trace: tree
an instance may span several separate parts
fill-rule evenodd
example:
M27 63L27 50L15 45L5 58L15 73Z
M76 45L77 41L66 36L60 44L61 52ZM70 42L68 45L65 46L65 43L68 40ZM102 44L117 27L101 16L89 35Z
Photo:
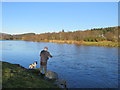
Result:
M64 29L62 29L62 32L64 32Z

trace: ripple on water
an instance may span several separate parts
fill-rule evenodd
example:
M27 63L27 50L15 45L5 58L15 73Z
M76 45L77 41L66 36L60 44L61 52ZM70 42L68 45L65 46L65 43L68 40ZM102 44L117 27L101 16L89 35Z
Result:
M118 55L116 54L117 50L117 48L98 47L94 46L77 46L73 44L65 44L47 43L41 43L22 41L13 41L9 42L5 41L5 45L6 45L3 49L1 48L3 55L3 60L13 63L18 63L23 66L27 68L30 63L33 63L34 60L37 60L39 63L39 54L41 50L42 50L44 46L48 46L50 51L54 57L49 59L48 64L48 70L51 70L57 72L59 77L64 79L67 81L68 85L68 87L73 88L113 88L117 87L118 79L118 72L117 74L118 66L117 68ZM38 67L40 66L39 64Z

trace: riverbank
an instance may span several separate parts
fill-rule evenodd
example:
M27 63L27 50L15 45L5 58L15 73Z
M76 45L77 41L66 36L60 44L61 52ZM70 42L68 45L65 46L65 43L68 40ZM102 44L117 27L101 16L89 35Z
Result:
M17 41L22 41L20 40L25 41L29 41L42 42L47 42L56 43L60 43L73 44L80 45L93 46L99 46L112 47L120 47L120 42L118 43L119 42L106 41L92 42L81 41L67 40L46 40L48 39L42 40L28 40L20 39L18 40L17 38ZM15 40L16 40L16 39L15 38Z
M102 46L107 46L118 47L118 43L114 42L106 41L96 42L92 42L78 41L74 41L70 40L72 41L68 40L69 41L65 40L67 41L57 40L50 40L49 42L62 43L74 44L81 45L89 45Z
M2 63L2 88L58 88L57 86L53 85L54 80L49 80L49 81L44 79L43 76L40 76L38 75L39 71L38 69L27 69L23 67L18 64L13 64L6 62L1 62L0 60L0 63Z
M100 46L113 47L120 47L120 43L116 42L107 41L93 42L77 41L69 40L44 40L40 41L37 42L46 42L59 43L63 43L72 44L81 45L94 46Z

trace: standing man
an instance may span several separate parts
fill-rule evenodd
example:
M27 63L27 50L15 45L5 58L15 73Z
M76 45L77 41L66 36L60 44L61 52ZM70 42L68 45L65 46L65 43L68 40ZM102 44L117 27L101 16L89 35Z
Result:
M41 56L40 61L40 72L42 75L43 68L44 70L44 74L46 74L47 68L47 62L50 56L52 58L53 57L48 51L48 47L44 47L44 51L43 49L40 53L40 58Z

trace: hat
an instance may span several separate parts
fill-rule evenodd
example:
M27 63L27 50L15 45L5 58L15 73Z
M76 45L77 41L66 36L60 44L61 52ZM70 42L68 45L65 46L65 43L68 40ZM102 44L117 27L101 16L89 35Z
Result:
M48 47L44 47L44 49L48 49Z

